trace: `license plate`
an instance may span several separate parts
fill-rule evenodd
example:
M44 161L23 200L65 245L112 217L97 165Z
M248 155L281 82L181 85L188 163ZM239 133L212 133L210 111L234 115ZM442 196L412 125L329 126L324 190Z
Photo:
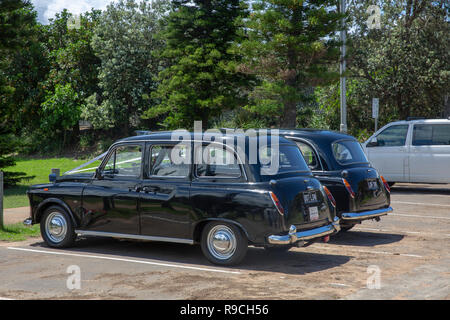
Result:
M315 192L310 192L312 193L305 193L303 194L305 203L316 202L317 200L317 196Z
M378 189L378 185L376 181L368 181L368 186L369 190L376 190Z
M319 219L319 214L318 207L310 207L309 210L310 221L314 221Z

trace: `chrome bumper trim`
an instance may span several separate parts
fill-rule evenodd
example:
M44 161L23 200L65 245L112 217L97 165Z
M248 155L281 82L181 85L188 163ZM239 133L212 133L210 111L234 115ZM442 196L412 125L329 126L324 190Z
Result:
M27 218L27 219L23 221L23 225L27 226L31 226L33 223L31 218Z
M339 218L335 217L333 222L325 226L309 230L297 232L296 227L291 225L288 235L278 236L280 235L272 235L268 237L268 243L275 245L284 245L293 244L299 241L306 241L318 238L336 233L340 231Z
M375 210L367 211L356 213L342 213L341 218L341 219L345 221L354 220L361 220L370 219L385 215L393 211L393 207L389 207L387 208L379 209Z

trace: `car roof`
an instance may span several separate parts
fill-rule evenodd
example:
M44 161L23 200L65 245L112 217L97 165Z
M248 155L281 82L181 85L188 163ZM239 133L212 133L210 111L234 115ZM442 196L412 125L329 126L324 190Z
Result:
M161 140L178 141L182 141L174 138L182 137L184 135L189 135L191 140L197 139L196 135L197 133L185 131L161 131L159 132L153 132L140 135L133 136L121 139L115 142L116 143L122 142L139 141L150 141ZM215 140L212 141L221 142L225 143L227 139L231 138L240 138L244 137L246 140L251 139L259 139L255 136L246 135L243 133L236 132L234 133L226 133L222 131L217 131L216 133L208 132L202 132L203 137L212 138L210 137L215 137ZM292 144L292 142L284 137L280 136L278 144ZM211 141L209 138L206 142Z
M301 128L297 129L280 129L280 135L287 136L297 137L310 139L316 142L320 142L329 143L338 140L356 140L356 138L348 134L340 132L330 130L316 129Z
M408 124L412 123L417 124L441 124L446 124L450 123L450 119L415 119L411 120L402 120L388 123L387 125L402 124Z

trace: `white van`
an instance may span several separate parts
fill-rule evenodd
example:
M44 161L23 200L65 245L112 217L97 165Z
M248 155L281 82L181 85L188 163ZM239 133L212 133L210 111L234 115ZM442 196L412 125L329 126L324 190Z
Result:
M389 183L400 182L425 183L450 183L450 119L443 119L441 120L416 120L392 122L383 127L379 130L362 145L369 160L378 171Z

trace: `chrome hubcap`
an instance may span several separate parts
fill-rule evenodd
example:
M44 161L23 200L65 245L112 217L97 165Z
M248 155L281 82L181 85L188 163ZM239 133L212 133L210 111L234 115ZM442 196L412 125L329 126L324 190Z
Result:
M66 236L67 232L67 223L65 218L64 215L58 212L52 212L47 218L45 231L47 236L52 242L57 243L63 241Z
M237 244L235 234L231 229L226 226L222 225L218 225L211 229L208 235L208 239L207 243L209 252L217 259L224 260L228 259L233 256L236 249Z

